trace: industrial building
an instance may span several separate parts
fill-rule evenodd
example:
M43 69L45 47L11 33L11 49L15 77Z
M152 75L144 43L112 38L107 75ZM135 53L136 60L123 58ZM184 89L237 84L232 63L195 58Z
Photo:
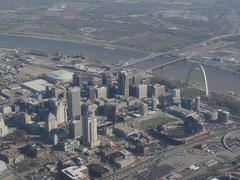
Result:
M36 79L38 80L29 81L22 84L22 87L27 89L31 91L31 92L45 94L46 88L47 87L53 87L54 85L42 79Z

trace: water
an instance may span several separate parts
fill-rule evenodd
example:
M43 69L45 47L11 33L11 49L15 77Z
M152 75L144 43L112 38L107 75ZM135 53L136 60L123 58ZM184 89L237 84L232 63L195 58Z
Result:
M58 52L66 54L73 54L81 52L85 52L89 54L89 56L106 64L111 64L115 62L128 60L132 58L138 59L147 56L147 54L142 52L132 50L128 50L121 48L111 49L107 49L103 47L95 45L91 45L82 43L69 42L57 40L52 40L40 39L28 37L20 37L8 35L0 35L0 47L6 47L21 48L32 49L46 52L50 53L54 53ZM213 68L208 67L204 67L207 75L208 83L210 90L216 90L224 92L228 91L232 91L240 95L240 76L224 70ZM153 72L166 77L171 78L178 80L185 81L189 69L192 64L188 62L184 63L179 63L174 66L170 66L162 70L158 69ZM166 61L171 61L166 57L153 62L150 61L139 64L137 67L143 69L153 67L162 64ZM191 75L190 82L198 82L204 85L203 77L200 70L193 70Z
M39 39L37 38L8 35L0 35L0 47L22 48L36 50L45 52L50 53L56 53L58 52L64 54L69 54L82 53L80 52L86 53L92 58L106 64L111 64L115 62L122 61L126 61L132 58L137 59L147 56L147 53L144 53L139 51L131 50L120 48L112 49L108 49L97 45L93 45L81 43L69 42L59 40L55 40Z
M231 91L237 94L240 94L240 75L232 73L232 72L220 69L208 67L209 66L204 66L204 68L206 72L208 83L209 89L212 90L220 91L222 92ZM162 70L160 69L154 71L154 73L159 74L166 77L186 82L187 74L192 64L193 63L187 62L182 62L184 63L179 63L174 66L169 66ZM201 72L198 68L194 68L192 72L190 78L190 83L198 82L199 83L203 86L204 86L204 81L203 76Z

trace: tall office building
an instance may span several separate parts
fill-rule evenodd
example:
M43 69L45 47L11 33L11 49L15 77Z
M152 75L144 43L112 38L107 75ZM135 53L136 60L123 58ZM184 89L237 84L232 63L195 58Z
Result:
M135 85L140 85L142 82L142 76L138 75L134 75L132 78L132 84Z
M72 88L68 88L67 91L67 113L68 119L70 119L79 118L81 114L81 103L80 88L78 87L74 87Z
M93 103L95 102L96 96L96 88L93 86L89 86L87 89L87 96L89 100Z
M74 73L73 76L73 86L81 87L81 81L80 74Z
M108 85L107 90L107 98L114 98L116 93L117 89L115 85Z
M125 96L129 96L129 82L128 75L126 70L123 70L119 72L118 75L118 94L121 95Z
M220 110L218 110L218 118L219 122L224 123L222 124L226 124L228 122L230 114L228 111Z
M175 104L176 103L180 102L181 98L181 93L180 89L173 89L172 91L172 95L174 99Z
M141 99L145 97L147 97L147 85L141 84L139 85L137 85L136 90L137 98Z
M132 84L130 85L129 86L129 96L138 97L137 94L137 85Z
M4 114L0 113L0 137L3 137L7 135L8 133L8 128L5 124L3 115Z
M45 127L46 125L46 131L48 132L52 132L50 131L57 128L57 120L55 115L51 113L48 115L45 125L46 123Z
M66 104L63 100L59 100L55 102L56 114L57 123L58 125L63 123L67 121L67 108Z
M107 87L100 87L96 89L96 97L99 98L107 98Z
M83 129L82 124L82 120L76 120L72 122L71 122L69 126L69 130L71 138L80 138L82 137Z
M92 148L99 146L99 142L97 136L97 118L93 115L90 113L89 108L89 104L84 104L82 108L83 119L83 132L82 139L84 144L90 146Z
M116 104L117 103L106 103L104 106L104 113L107 118L108 121L116 122L117 109Z
M157 84L153 85L148 86L148 97L154 97L158 98L165 95L165 86Z
M112 78L110 74L104 73L102 75L102 84L106 86L110 85L112 81Z

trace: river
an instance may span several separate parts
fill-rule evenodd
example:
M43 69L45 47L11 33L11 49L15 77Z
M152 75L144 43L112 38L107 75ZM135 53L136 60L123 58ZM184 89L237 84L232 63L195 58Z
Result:
M122 61L126 61L132 58L139 59L147 56L147 53L139 52L141 51L130 50L122 48L110 49L95 45L57 40L52 40L27 37L8 35L0 35L0 47L5 47L20 48L31 49L51 53L55 53L57 52L67 54L72 54L82 52L86 52L91 57L106 64L111 64L115 62ZM207 75L208 83L210 90L216 90L224 92L228 91L232 91L240 95L240 76L228 71L209 67L204 67ZM166 77L178 80L185 81L186 79L187 73L191 65L190 61L184 63L180 63L173 66L166 67L164 70L158 69L153 72ZM156 66L170 60L167 58L160 59L162 60L152 62L150 61L139 64L139 68L144 69ZM203 80L202 75L200 70L193 70L190 80L192 82L200 82L203 86Z
M205 69L208 82L209 90L214 90L222 92L231 91L237 94L240 94L240 76L239 74L235 74L229 71L221 69L204 66L204 70ZM154 73L159 74L162 76L182 81L186 81L188 71L192 65L192 63L188 62L183 62L177 64L173 66L166 67L166 68L162 70L160 69L154 71ZM190 78L190 83L198 82L199 83L203 86L204 86L204 81L203 76L199 68L195 68L194 70L193 68Z
M54 53L69 54L82 53L80 52L86 53L92 58L96 60L100 61L105 64L111 64L115 62L124 61L126 61L132 58L137 59L142 58L148 55L149 54L145 53L136 50L132 50L121 48L117 48L113 49L107 48L101 46L88 44L84 43L73 42L60 40L40 39L41 38L25 37L21 36L9 35L0 34L0 47L22 48L35 50L50 53Z

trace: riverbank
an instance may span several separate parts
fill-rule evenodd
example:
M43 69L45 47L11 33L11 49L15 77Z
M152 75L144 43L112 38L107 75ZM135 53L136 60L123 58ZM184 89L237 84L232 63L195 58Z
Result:
M66 42L79 43L98 46L108 49L113 49L120 48L125 50L136 51L144 53L151 53L151 52L133 48L121 46L114 44L101 40L96 40L84 38L85 37L79 38L67 36L52 35L36 33L24 34L12 33L8 33L0 32L0 35L6 36L10 36L21 37L38 39L43 40L50 40Z
M35 50L46 53L50 54L59 53L63 54L70 55L81 53L87 53L91 59L97 60L102 62L102 63L107 65L120 62L121 61L128 61L132 59L140 59L144 57L148 56L148 53L140 52L141 51L132 50L121 48L111 48L89 43L85 43L85 41L81 41L69 39L67 40L62 40L58 38L52 37L41 37L37 36L37 37L29 35L29 36L14 34L10 34L2 33L0 36L0 47L23 48L21 49Z

